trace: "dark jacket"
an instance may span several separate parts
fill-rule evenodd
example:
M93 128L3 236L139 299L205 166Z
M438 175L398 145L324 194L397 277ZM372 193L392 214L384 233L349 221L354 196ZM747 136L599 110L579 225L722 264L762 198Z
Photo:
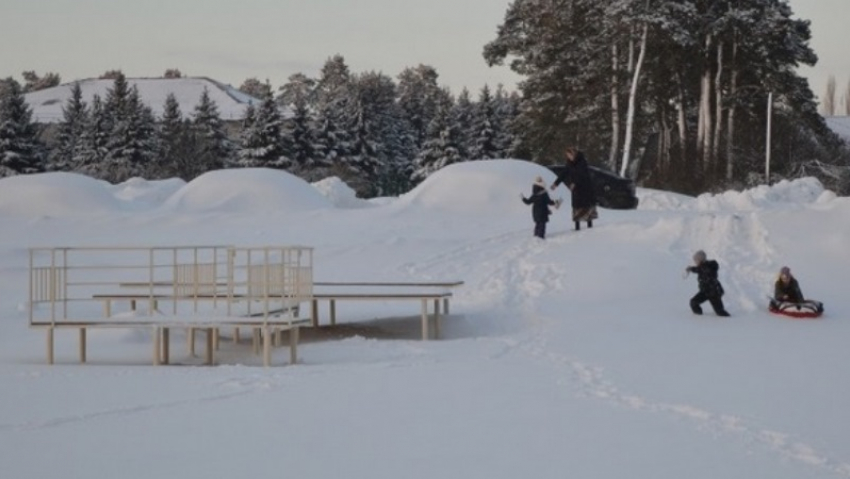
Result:
M590 208L597 204L592 180L590 174L588 164L582 152L577 152L576 157L571 161L567 160L564 169L553 184L556 186L563 183L571 189L571 206L574 208Z
M804 297L802 293L797 280L792 276L787 284L780 279L777 279L775 286L774 299L778 301L784 301L796 303L802 302L804 301Z
M526 205L531 204L533 205L532 209L533 219L535 223L544 223L548 222L550 211L549 206L556 203L549 197L548 193L544 187L534 184L531 197L527 198L523 197L523 201Z
M706 260L695 266L688 267L687 270L698 275L698 281L699 291L704 294L709 298L718 297L723 296L724 292L723 288L718 279L719 264L714 260Z

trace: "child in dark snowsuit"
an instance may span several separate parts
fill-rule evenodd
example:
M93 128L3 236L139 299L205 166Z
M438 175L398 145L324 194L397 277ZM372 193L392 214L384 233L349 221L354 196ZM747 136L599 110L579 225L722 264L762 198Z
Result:
M693 257L695 266L690 266L686 268L686 272L696 273L698 277L699 292L690 300L690 306L694 314L704 314L700 305L708 300L718 316L729 316L722 302L722 298L724 291L718 279L718 274L719 264L714 260L708 260L705 253L700 250L695 253Z
M779 276L775 284L774 299L775 302L784 302L801 303L805 300L802 293L798 282L795 277L791 274L790 270L787 266L781 268Z
M533 186L531 197L527 198L523 195L521 200L527 205L532 204L532 210L533 220L535 224L534 236L545 240L546 228L546 224L551 213L549 207L556 204L550 197L546 189L546 184L541 177L537 177Z

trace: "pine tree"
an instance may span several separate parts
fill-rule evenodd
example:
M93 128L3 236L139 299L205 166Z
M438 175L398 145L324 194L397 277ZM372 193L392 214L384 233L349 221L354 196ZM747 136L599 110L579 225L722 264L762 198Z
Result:
M436 113L441 96L441 90L437 82L439 75L434 67L426 65L420 65L414 68L406 68L399 76L398 101L414 134L415 144L417 150L423 146L430 123Z
M74 83L71 90L71 96L63 107L63 120L60 124L57 136L57 142L52 152L48 169L56 171L72 171L75 167L75 159L81 147L85 130L88 124L89 111L82 99L82 90L79 83Z
M279 108L271 93L267 93L258 107L250 107L250 115L246 110L245 126L240 141L238 166L247 167L261 167L285 169L290 167L290 160L285 156L282 131L282 119Z
M205 88L193 113L192 130L196 139L197 152L195 158L191 165L187 164L188 159L184 159L181 168L181 177L190 179L200 174L230 165L233 154L233 146L228 138L216 104L211 100L208 90Z
M168 93L164 106L164 111L158 126L158 143L160 148L156 166L149 174L148 178L169 178L177 176L183 177L180 170L181 158L187 151L184 144L187 140L188 127L184 119L178 103L174 94Z
M499 150L497 144L496 132L494 128L494 121L495 117L493 99L489 87L485 85L481 91L476 105L472 131L472 139L473 143L469 152L469 157L473 160L490 159L497 158Z
M355 123L352 113L353 93L353 83L343 56L337 55L327 60L322 69L316 88L316 109L317 115L315 133L316 144L320 149L318 155L322 162L334 173L345 175L348 170L347 163L351 155L352 127Z
M283 133L284 141L289 150L287 154L292 161L291 171L296 174L310 181L321 179L321 169L326 166L319 157L321 148L317 143L315 136L315 115L310 106L315 99L316 81L300 73L290 76L287 83L280 87L280 93L277 100L280 105L291 110L292 116L284 124Z
M100 179L105 179L109 177L109 168L106 158L108 152L107 147L110 132L109 123L100 96L94 94L91 104L87 121L83 130L79 147L75 153L73 161L73 171Z
M32 121L32 112L26 102L20 85L13 78L6 78L0 88L0 177L41 172L45 170L44 149L38 138L38 128Z
M118 183L137 176L142 177L149 173L158 153L155 132L155 119L150 108L142 104L137 87L130 88L128 93L124 90L126 83L116 79L114 88L107 93L107 117L110 122L110 136L107 145L107 153L106 160L109 170L107 181Z
M413 180L418 183L436 171L448 165L463 161L460 151L459 145L461 141L461 135L457 124L452 115L452 109L453 105L450 96L439 104L435 115L428 127L428 135L419 154L416 159Z
M513 126L513 122L517 115L518 109L518 97L512 96L505 91L504 87L500 84L497 88L496 93L493 99L493 121L495 134L494 143L497 158L506 158L511 157L513 152L514 136L512 130Z
M473 121L475 117L475 108L470 96L469 90L464 87L458 96L454 107L452 113L453 120L458 130L458 147L460 156L465 160L470 159L469 153L473 148L474 142L472 141L473 135Z

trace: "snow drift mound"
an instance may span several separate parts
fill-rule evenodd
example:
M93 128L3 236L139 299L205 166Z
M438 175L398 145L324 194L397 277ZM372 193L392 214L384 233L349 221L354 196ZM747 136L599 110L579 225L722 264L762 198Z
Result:
M4 213L28 216L72 216L118 212L122 209L120 203L110 191L111 185L105 181L74 173L53 172L37 174L14 176L0 179L0 212Z
M705 193L695 198L675 193L648 189L639 189L640 204L639 208L645 210L727 211L748 211L794 207L827 202L835 198L835 194L825 189L818 179L810 177L790 181L784 180L770 186L762 185L743 191L728 191L718 194Z
M160 205L182 187L186 185L185 181L179 178L175 178L163 180L147 180L135 177L117 185L110 185L110 189L116 198L123 201L137 209L152 208Z
M763 185L741 192L729 191L717 195L705 194L698 196L695 203L696 208L703 211L732 210L741 210L750 211L760 209L772 209L793 206L800 206L817 202L825 190L822 184L815 178L810 177L790 181L784 180L771 186Z
M193 180L177 191L164 203L164 207L182 212L208 212L237 213L276 212L311 210L331 207L330 202L308 183L297 177L281 170L261 168L219 170L206 173Z
M415 188L400 198L399 203L454 211L462 213L478 213L491 212L498 215L519 212L529 212L528 207L520 199L520 194L530 196L533 180L541 175L548 184L555 180L555 175L548 168L526 161L505 159L507 160L483 160L458 163L447 166L434 173ZM554 198L566 195L567 191L563 188L549 194Z
M343 181L339 178L334 176L319 181L311 184L336 207L341 208L360 208L374 206L368 201L357 197L355 191Z

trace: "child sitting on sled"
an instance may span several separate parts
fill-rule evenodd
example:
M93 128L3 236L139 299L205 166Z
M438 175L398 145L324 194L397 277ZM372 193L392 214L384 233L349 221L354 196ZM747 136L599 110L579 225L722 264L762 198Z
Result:
M792 275L789 267L785 266L780 269L779 275L774 285L774 295L770 300L769 311L795 316L819 316L824 310L822 302L805 299L796 278Z
M731 316L725 309L722 299L724 292L723 288L718 279L718 272L719 266L716 260L708 260L705 251L699 250L693 256L694 266L690 266L686 268L686 272L691 273L696 273L698 278L699 291L690 301L690 306L694 314L700 315L704 313L700 305L706 301L709 301L713 308L717 316Z
M792 275L789 267L785 266L780 269L779 275L775 283L773 300L776 302L785 302L800 303L805 301L798 282L796 278Z
M551 213L550 206L554 206L557 208L560 204L559 202L551 199L546 189L546 184L542 177L538 176L533 184L531 197L527 198L521 194L522 201L527 205L532 205L532 214L535 225L534 234L537 238L545 239L546 229L546 224Z

